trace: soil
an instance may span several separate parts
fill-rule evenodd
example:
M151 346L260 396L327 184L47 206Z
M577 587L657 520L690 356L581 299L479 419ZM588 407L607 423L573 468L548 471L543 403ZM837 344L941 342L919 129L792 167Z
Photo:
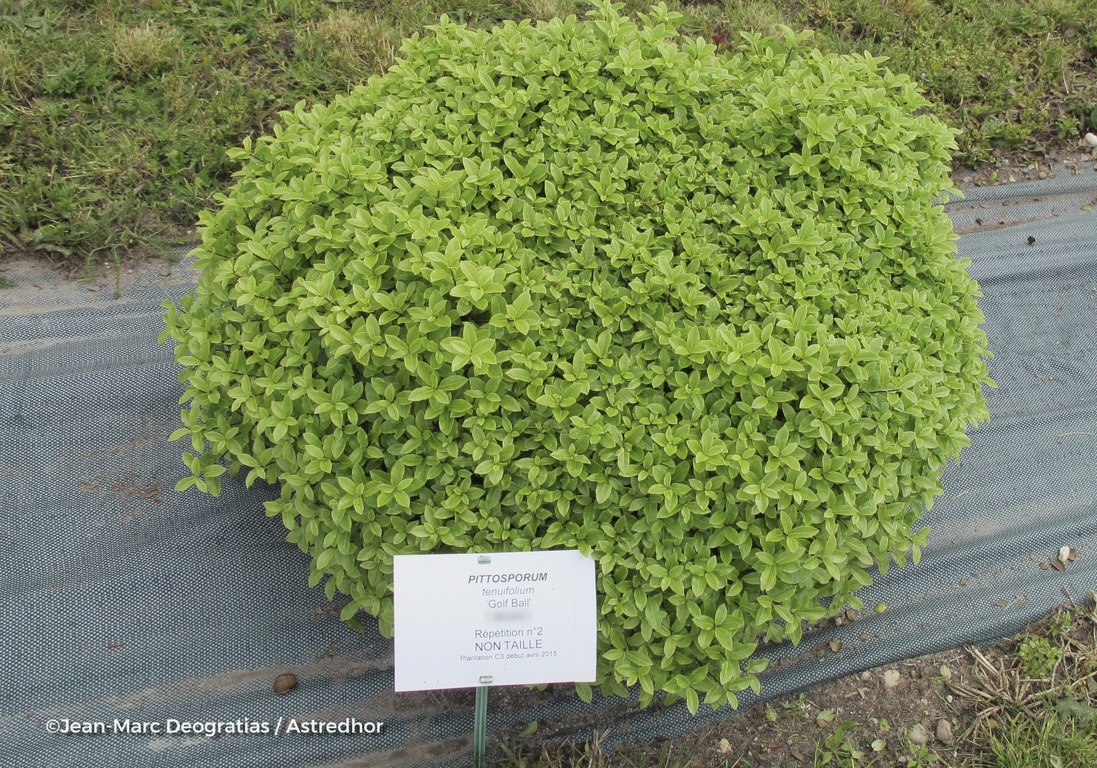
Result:
M829 749L834 755L836 764L848 765L856 750L864 755L861 762L852 763L877 768L904 767L919 757L926 762L931 754L952 766L962 753L961 738L976 716L974 706L952 693L948 684L951 679L960 680L972 663L965 650L953 650L892 664L842 678L803 693L785 696L757 707L719 725L675 739L621 750L623 756L638 765L662 766L670 759L679 759L692 768L795 768L818 765L816 758Z

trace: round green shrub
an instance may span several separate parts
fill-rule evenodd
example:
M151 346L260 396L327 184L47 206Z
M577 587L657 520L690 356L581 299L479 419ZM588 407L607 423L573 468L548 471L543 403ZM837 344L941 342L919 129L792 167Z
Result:
M290 540L313 557L311 580L349 597L345 620L362 608L392 632L392 556L398 553L578 549L598 560L600 684L610 693L638 683L645 703L659 690L697 704L735 702L735 691L757 686L764 659L750 659L761 640L799 639L802 625L836 612L880 569L926 539L912 529L939 490L939 471L967 444L966 427L988 417L981 386L988 381L977 287L956 255L950 222L936 202L951 189L946 166L954 138L908 80L883 70L877 58L823 55L795 39L750 38L734 56L678 34L665 6L635 24L604 1L590 17L475 31L447 21L408 41L392 70L326 106L289 112L275 133L234 152L244 165L216 212L203 217L199 288L165 316L186 387L183 424L196 452L184 457L193 475L179 484L218 493L221 473L247 468L247 479L281 484L267 511L282 518Z

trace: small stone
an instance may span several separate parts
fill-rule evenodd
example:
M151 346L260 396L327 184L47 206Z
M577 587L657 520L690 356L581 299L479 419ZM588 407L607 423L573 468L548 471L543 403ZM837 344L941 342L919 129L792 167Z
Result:
M297 679L295 675L291 673L282 673L275 679L273 687L274 692L278 695L284 695L297 686Z
M1097 135L1091 132L1087 132L1084 137L1087 145L1091 147L1097 147Z
M727 738L720 738L718 745L719 752L722 754L728 754L732 749L730 742Z
M896 670L886 670L883 674L883 681L886 688L894 688L899 684L900 678L900 673Z
M908 737L911 743L917 746L923 746L929 741L929 734L927 729L922 724L918 723L910 727L908 731Z
M947 746L952 744L954 740L951 724L947 719L940 719L936 726L936 734L938 741Z

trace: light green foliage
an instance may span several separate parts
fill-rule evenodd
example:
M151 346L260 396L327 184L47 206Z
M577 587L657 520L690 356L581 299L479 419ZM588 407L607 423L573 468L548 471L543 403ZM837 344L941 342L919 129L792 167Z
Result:
M1058 645L1052 645L1048 638L1041 636L1034 636L1025 639L1018 648L1018 655L1021 661L1022 671L1026 677L1038 679L1047 678L1052 672L1055 666L1063 656L1063 648Z
M736 703L735 692L758 685L757 641L800 638L801 625L836 611L870 580L868 569L925 541L911 529L940 489L939 470L967 444L966 427L988 417L980 387L988 380L976 287L955 255L950 223L935 202L950 188L946 165L953 134L929 115L910 80L887 73L873 58L826 56L789 41L752 38L736 56L720 55L705 41L678 37L665 7L637 26L601 2L590 19L504 25L490 32L444 22L407 42L391 71L324 107L287 113L275 134L235 152L244 165L217 212L204 217L200 285L165 318L186 385L182 435L191 437L190 484L217 493L224 464L282 488L267 513L281 517L291 541L313 556L312 580L351 597L344 618L363 608L392 630L392 555L399 553L576 548L598 560L600 683L610 693L638 683L645 703L660 689L697 705Z

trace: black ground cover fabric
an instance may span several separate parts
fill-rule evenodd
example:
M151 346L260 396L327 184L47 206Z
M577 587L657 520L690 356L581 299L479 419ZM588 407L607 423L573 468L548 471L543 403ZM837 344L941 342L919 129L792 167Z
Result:
M191 274L177 264L170 277L154 273L129 280L120 297L29 276L0 298L0 766L45 766L389 766L468 765L471 761L472 691L393 694L392 647L368 620L363 634L339 622L340 603L307 586L308 559L284 540L280 521L265 518L262 505L275 491L228 481L220 498L171 490L185 473L180 445L166 439L178 425L179 371L168 348L157 345L164 297L177 299L190 289ZM893 569L860 595L867 607L884 602L889 610L808 635L800 646L768 649L770 657L788 660L763 676L763 696L772 697L896 660L1010 635L1060 603L1084 600L1097 585L1097 216L1097 173L1060 170L1046 181L976 189L948 207L973 275L979 281L997 389L986 390L992 420L972 432L972 445L945 474L945 491L925 518L932 531L920 564ZM584 705L566 685L545 690L492 689L488 737L538 721L541 735L579 739L609 728L611 742L672 735L735 715L732 711L638 710L634 701L600 700ZM280 719L383 721L380 734L333 735L50 734L49 721L185 723L226 721L275 725ZM272 693L273 680L284 670L296 674L300 685L284 697ZM1061 573L1045 565L1066 544L1080 555ZM821 663L808 651L838 637L844 646Z

